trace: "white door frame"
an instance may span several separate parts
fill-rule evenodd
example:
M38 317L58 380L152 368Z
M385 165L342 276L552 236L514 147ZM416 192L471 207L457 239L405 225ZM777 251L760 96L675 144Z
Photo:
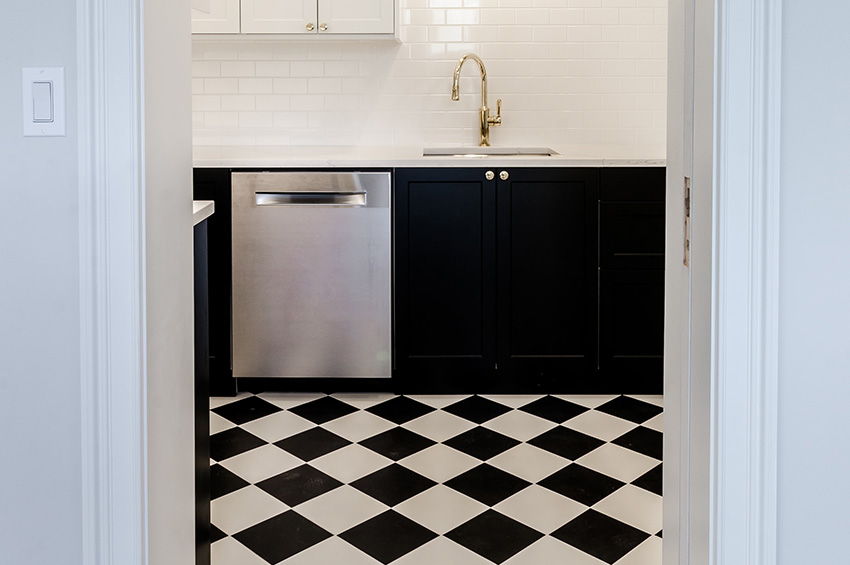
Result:
M670 0L672 4L694 1L696 26L694 144L694 183L709 182L712 190L699 192L694 201L694 230L705 229L699 217L710 217L711 238L704 242L695 231L693 260L710 273L710 324L692 314L688 322L691 348L710 346L710 393L686 386L682 396L666 399L666 429L679 429L685 439L665 455L665 484L680 487L665 492L665 511L673 507L679 518L671 527L665 518L665 565L697 563L767 565L775 562L776 534L777 323L778 155L781 6L779 0ZM144 565L147 559L147 511L145 287L143 72L140 11L142 0L77 0L81 302L84 525L84 563L95 565L121 563ZM710 458L709 468L694 467L691 454L706 448ZM707 429L694 428L701 409L710 415ZM702 498L708 501L708 510L686 505ZM668 241L668 253L681 253L680 243ZM699 207L699 194L711 205ZM694 519L705 512L710 521ZM691 277L699 269L692 262ZM667 347L678 347L668 338Z
M147 563L146 396L144 217L144 144L140 0L77 0L77 56L80 248L82 397L83 561L86 565L141 564Z
M668 328L689 328L687 340L669 331L664 345L671 353L664 384L672 394L665 398L665 509L664 564L770 565L776 562L777 381L778 340L777 323L781 29L781 2L777 0L670 0L671 73L668 78L671 114L669 139L682 140L689 120L693 126L691 256L690 279L668 271L668 297L690 295L688 312L675 313L675 304L668 303ZM693 120L685 119L685 69L690 65L673 50L685 41L685 14L693 18ZM687 163L687 143L668 149L668 193L680 194ZM681 256L682 241L672 232L667 245L668 256ZM670 201L669 211L676 215L681 202ZM671 362L690 359L678 368Z

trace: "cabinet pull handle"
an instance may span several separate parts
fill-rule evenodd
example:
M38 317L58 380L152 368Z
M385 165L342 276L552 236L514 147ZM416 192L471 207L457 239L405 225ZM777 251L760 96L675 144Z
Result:
M307 31L313 31L315 28L314 23L310 22L306 24L306 27Z
M487 172L486 170L485 176L486 180L491 181L495 178L495 175L493 171L488 170Z
M319 27L319 30L323 32L328 30L328 24L326 23L321 23Z
M509 173L506 171L501 171L499 174L499 178L504 181L505 179L506 181L509 177Z

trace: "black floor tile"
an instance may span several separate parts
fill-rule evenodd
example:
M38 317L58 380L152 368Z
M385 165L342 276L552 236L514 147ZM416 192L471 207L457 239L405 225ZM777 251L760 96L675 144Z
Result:
M240 428L236 427L210 436L210 457L216 461L221 461L256 448L266 444L267 442Z
M434 481L397 464L393 464L353 482L350 485L389 506L394 506L436 485Z
M467 431L442 443L462 452L482 460L487 460L519 444L519 441L489 429L478 426Z
M568 401L551 396L546 396L520 408L520 410L560 424L581 414L589 410L588 408Z
M211 544L216 542L228 536L222 531L214 525L211 525Z
M288 452L305 461L309 461L353 443L320 427L316 427L276 442L274 445Z
M298 467L264 480L255 485L258 487L292 507L339 487L343 483L308 465Z
M331 534L300 515L294 511L290 510L237 533L233 537L271 564L275 564L296 554L328 538ZM297 531L297 535L292 534Z
M210 467L210 481L211 501L215 499L240 489L250 484L250 483L222 466L217 464Z
M636 423L640 424L655 416L663 411L661 407L626 396L620 396L596 408L596 410Z
M386 565L435 538L437 534L396 512L389 510L340 534L339 537Z
M551 534L552 536L589 554L609 564L613 564L649 537L646 533L594 510L590 509Z
M663 433L641 426L639 426L614 440L611 443L618 445L659 460L662 460L663 448Z
M661 530L655 534L655 535L660 538L664 537L662 535L663 530Z
M319 399L308 402L289 409L293 413L317 424L321 424L349 414L357 411L357 409L351 405L329 396L326 396Z
M367 409L367 411L381 417L400 425L414 419L422 416L435 410L434 408L405 396L397 396L392 399L373 406Z
M626 483L574 463L558 471L538 482L539 485L584 504L590 506L601 500L620 488Z
M445 485L456 490L489 506L493 506L522 490L531 484L523 479L484 463L446 482Z
M501 563L541 538L543 534L519 522L490 509L444 535L446 537L497 564Z
M606 443L596 438L562 426L558 426L530 440L527 443L568 459L574 460L583 456Z
M480 424L496 417L510 411L512 409L504 405L479 396L472 396L451 405L442 409L450 413L474 422Z
M281 411L282 409L256 396L251 396L210 410L220 416L221 416L238 425Z
M663 476L662 469L662 464L660 464L632 482L632 484L637 486L660 496L662 496L662 480Z
M362 441L359 444L395 461L397 461L422 450L436 443L432 440L410 431L404 428L397 427Z

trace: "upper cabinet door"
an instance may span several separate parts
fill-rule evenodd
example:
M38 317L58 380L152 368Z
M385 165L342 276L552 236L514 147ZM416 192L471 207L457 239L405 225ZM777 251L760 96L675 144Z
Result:
M240 32L240 0L192 0L191 4L192 12L192 33L201 34L236 34Z
M319 34L394 34L394 22L395 12L393 0L318 0L319 28Z
M242 22L241 31L248 34L294 34L315 33L318 28L316 0L242 0L241 9Z

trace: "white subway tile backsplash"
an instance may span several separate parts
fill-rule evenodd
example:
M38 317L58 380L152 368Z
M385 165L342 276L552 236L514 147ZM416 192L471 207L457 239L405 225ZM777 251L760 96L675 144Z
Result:
M193 128L195 145L263 145L308 146L472 144L477 136L477 109L480 104L480 80L474 63L464 67L460 102L450 101L451 73L459 57L468 52L478 53L487 65L491 106L503 98L503 125L491 131L493 144L663 144L666 137L666 100L667 0L401 0L401 43L328 41L292 42L284 40L196 41L192 49Z

